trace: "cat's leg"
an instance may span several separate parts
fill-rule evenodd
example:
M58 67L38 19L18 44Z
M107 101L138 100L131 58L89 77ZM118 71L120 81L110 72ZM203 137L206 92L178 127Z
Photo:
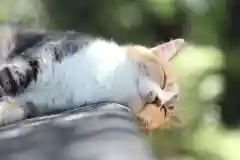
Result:
M144 108L145 104L144 104L142 99L140 98L142 97L137 97L139 98L135 98L134 101L132 101L128 103L128 107L132 109L133 113L133 114L137 114Z
M0 126L15 122L23 119L27 116L28 112L24 105L23 105L19 103L13 98L8 96L3 96L5 97L1 97L0 104Z
M21 102L12 97L8 96L5 96L0 98L0 126L5 125L16 122L17 121L22 120L27 118L36 117L40 115L40 113L36 107L33 104L29 103Z
M139 93L142 98L143 102L145 102L145 104L154 104L159 107L159 110L164 112L164 116L166 120L170 118L174 109L174 102L176 101L178 94L177 96L177 92L168 92L161 89L159 85L147 77L143 77L139 82Z
M177 94L174 92L167 92L160 88L160 86L149 78L148 77L144 77L139 81L138 90L139 88L139 93L145 103L151 104L154 103L158 105L159 106L165 105L177 98Z
M1 67L0 65L0 97L4 96L15 95L22 89L26 88L31 81L35 79L35 71L28 62L28 61L21 58L16 58L5 62Z

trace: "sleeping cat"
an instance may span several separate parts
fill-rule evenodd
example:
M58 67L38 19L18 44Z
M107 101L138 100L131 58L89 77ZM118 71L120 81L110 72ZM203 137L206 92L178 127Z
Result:
M100 102L108 101L122 104L130 107L135 113L140 111L146 103L153 103L156 99L159 106L173 99L177 96L177 92L166 92L162 90L164 79L162 78L164 74L157 56L149 49L142 46L121 46L114 42L97 39L84 48L78 51L75 55L64 58L61 62L46 62L43 67L36 80L29 85L23 93L15 97L18 102L32 102L37 108L41 112L58 109L63 109L70 107L78 107L82 105Z
M178 92L171 80L166 81L164 77L166 73L163 67L165 62L169 61L175 54L180 45L185 42L181 39L169 42L174 52L164 51L163 45L159 45L153 48L149 48L138 45L121 45L115 42L99 38L93 38L84 45L73 49L63 50L58 51L67 55L62 56L60 60L57 60L56 54L52 53L57 51L42 46L38 48L36 55L44 55L43 57L39 56L33 56L38 63L37 68L38 71L36 77L26 85L25 89L21 92L12 96L14 98L5 97L1 105L3 110L7 102L13 106L26 106L27 102L32 103L38 112L42 114L56 110L63 110L77 108L84 105L102 102L106 102L119 103L130 107L134 113L138 113L143 109L146 104L156 104L160 106L174 101L178 96ZM10 60L18 62L12 65L16 65L20 62L26 63L26 55L32 52L29 48ZM46 42L47 46L55 47L62 42L59 39ZM166 82L170 86L170 90L164 90ZM65 53L70 51L75 53ZM18 119L24 118L20 116ZM9 102L14 101L14 103Z

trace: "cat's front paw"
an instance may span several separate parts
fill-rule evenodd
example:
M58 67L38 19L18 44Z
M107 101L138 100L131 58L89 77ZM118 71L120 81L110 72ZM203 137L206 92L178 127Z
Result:
M169 116L168 114L172 112L173 112L174 108L174 103L173 103L177 96L178 95L172 92L166 92L162 90L153 89L153 90L149 92L148 96L145 98L149 101L146 103L150 104L154 104L159 107L161 112L163 111L166 118L167 117Z
M145 103L150 104L154 103L156 101L157 97L157 92L153 90L149 92L145 98Z
M177 94L173 92L167 92L160 90L161 91L157 90L155 102L157 105L161 106L165 105L166 106L171 106L172 102L177 98Z
M2 97L0 101L0 126L15 122L16 121L23 119L25 117L26 111L25 111L23 106L18 103L13 98L9 97Z
M163 106L164 105L169 106L174 103L177 98L178 95L177 92L175 92L169 91L169 92L164 90L160 88L160 86L151 80L147 78L143 78L139 83L139 92L141 97L144 101L145 103L150 104L155 104L159 106Z

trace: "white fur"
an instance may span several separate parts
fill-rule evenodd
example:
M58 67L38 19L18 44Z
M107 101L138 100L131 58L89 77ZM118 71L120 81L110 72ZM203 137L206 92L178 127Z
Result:
M139 100L140 96L138 90L138 81L140 78L139 72L136 66L126 55L123 49L117 43L100 40L94 41L83 49L79 50L78 53L73 56L67 57L61 62L56 62L48 64L39 75L36 83L32 82L25 92L15 99L25 102L29 101L34 103L39 109L41 111L52 109L65 109L69 107L76 107L88 103L92 103L102 101L109 101L127 104L135 100ZM49 108L43 108L43 106L47 106Z

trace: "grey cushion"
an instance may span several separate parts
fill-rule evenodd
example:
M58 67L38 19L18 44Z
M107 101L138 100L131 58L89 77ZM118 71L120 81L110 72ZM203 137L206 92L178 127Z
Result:
M137 126L134 122L132 114L130 110L123 106L118 104L102 104L97 106L92 106L81 109L73 110L59 114L46 116L47 117L38 117L33 119L29 119L10 125L0 128L0 159L3 160L153 160L154 158L149 147L145 142L139 131Z

